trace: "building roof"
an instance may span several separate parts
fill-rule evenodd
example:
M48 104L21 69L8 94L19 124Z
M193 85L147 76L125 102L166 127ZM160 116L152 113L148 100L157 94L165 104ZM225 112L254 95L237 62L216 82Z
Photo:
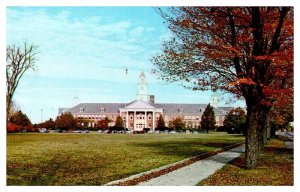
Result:
M142 100L136 100L132 102L125 107L127 109L153 109L156 108L149 103Z
M117 113L119 109L125 107L125 103L82 103L80 104L75 106L75 107L67 109L65 112L78 113L101 113L101 108L104 108L104 113ZM84 111L80 112L82 108L82 110Z
M119 109L122 108L151 108L153 107L158 108L162 108L165 114L174 114L178 113L191 114L202 114L206 108L207 104L196 104L174 103L148 103L143 101L135 100L134 101L124 104L126 103L82 103L72 108L59 108L59 115L63 112L79 113L118 113ZM215 114L216 115L224 115L234 107L220 107L218 108L214 108ZM101 112L101 108L105 110L104 111ZM82 109L83 111L80 110Z
M145 77L145 75L143 71L142 71L140 75L141 78L142 76Z
M194 114L200 113L204 111L204 110L207 105L205 104L193 104L175 103L155 103L154 106L158 108L162 108L164 109L164 113L168 113L172 114L177 113ZM200 110L201 108L201 112Z

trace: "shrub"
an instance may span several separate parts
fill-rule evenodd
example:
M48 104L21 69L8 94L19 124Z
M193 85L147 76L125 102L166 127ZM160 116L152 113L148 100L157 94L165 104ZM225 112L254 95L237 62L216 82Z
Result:
M147 133L148 132L150 131L150 128L144 128L143 131Z
M11 123L8 123L7 128L7 133L9 133L20 132L21 128L21 126Z

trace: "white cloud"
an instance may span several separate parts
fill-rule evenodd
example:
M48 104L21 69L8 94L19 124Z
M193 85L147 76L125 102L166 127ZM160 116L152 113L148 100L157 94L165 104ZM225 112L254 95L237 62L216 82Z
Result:
M113 74L117 70L103 67L101 66L119 66L120 68L127 67L141 70L142 66L146 68L150 64L148 60L148 47L141 43L146 41L148 37L144 36L145 28L148 31L155 30L152 28L148 28L132 23L128 20L111 22L101 23L101 17L97 16L86 19L81 21L77 20L72 20L69 13L65 11L61 12L56 15L48 15L46 12L40 11L33 12L19 11L12 9L7 9L7 21L8 25L7 30L9 44L19 43L26 39L31 42L39 46L40 53L38 66L40 75L57 77L61 76L72 77L72 76L83 77L81 74L88 72L88 78L102 79L105 77L119 81L117 78L107 76L99 76L99 73L103 72L106 74Z

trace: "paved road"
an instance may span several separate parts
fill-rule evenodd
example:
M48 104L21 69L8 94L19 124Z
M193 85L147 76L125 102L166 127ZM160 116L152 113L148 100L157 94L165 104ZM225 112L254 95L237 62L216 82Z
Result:
M276 135L284 137L286 137L292 140L293 141L285 141L285 144L288 149L293 149L294 147L294 141L293 143L294 137L294 133L292 132L276 132Z
M232 160L238 157L245 149L245 145L229 150L207 158L196 162L187 166L176 170L167 174L149 180L138 185L142 186L194 186L202 180L215 173L219 169L225 165Z
M276 132L276 135L290 138L291 139L295 138L294 137L294 133L292 132L278 132L280 131Z

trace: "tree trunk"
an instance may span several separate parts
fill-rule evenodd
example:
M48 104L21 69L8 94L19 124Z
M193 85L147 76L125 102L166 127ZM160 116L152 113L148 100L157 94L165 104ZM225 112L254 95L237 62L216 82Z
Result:
M258 107L256 106L249 106L247 112L247 122L248 128L247 126L246 143L246 150L245 148L246 156L246 168L248 169L252 169L256 167L258 159L259 147L259 133L258 135L259 128L259 114Z
M266 106L261 106L259 112L260 112L259 119L260 121L259 126L260 126L258 134L260 138L259 146L259 150L263 150L265 145L266 145L268 138L269 140L270 125L269 120L270 108Z
M11 103L11 97L8 95L6 95L6 123L8 124L10 122L10 118L11 114L10 115Z
M271 124L270 128L271 126L270 133L270 138L275 138L276 132L276 125L275 124Z

